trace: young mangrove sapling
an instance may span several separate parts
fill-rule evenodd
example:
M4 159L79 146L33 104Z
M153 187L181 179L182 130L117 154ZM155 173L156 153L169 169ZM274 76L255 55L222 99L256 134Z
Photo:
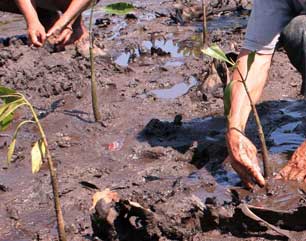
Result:
M232 60L228 58L222 50L216 45L212 45L212 46L202 50L203 53L209 56L219 60L224 61L237 70L240 76L243 85L248 97L255 119L260 140L261 146L263 163L264 171L264 175L266 178L272 175L272 171L271 167L269 163L269 159L268 150L266 145L265 138L263 130L257 110L253 101L250 95L246 82L250 69L254 61L256 52L253 52L248 55L247 66L247 73L245 77L242 74L236 63ZM226 87L224 93L224 108L226 117L230 113L231 105L231 92L234 80L232 80Z
M5 130L12 121L14 112L21 107L27 107L31 113L33 118L32 120L27 120L20 122L15 131L11 142L8 148L7 159L8 163L10 163L15 149L17 137L20 128L27 124L35 124L38 128L40 136L40 139L34 143L31 151L32 171L33 174L38 172L40 169L44 158L46 158L48 163L50 174L54 198L54 202L58 226L58 235L60 241L67 241L66 237L63 216L60 203L59 194L58 182L56 172L49 149L48 144L45 133L37 116L33 107L30 102L26 99L24 95L15 91L15 90L0 86L0 98L3 102L0 108L0 129Z

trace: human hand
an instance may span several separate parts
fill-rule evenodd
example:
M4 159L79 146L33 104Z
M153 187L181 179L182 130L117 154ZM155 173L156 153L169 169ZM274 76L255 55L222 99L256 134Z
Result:
M281 179L282 178L286 180L296 180L300 182L305 182L306 184L306 141L299 146L292 156L290 160L287 164L279 173L276 177L277 179Z
M32 44L36 47L42 47L46 39L46 34L45 29L42 24L38 21L34 23L30 23L28 26L28 33L29 39L31 43Z
M71 26L66 26L61 32L60 30L55 28L54 30L50 29L47 34L47 36L50 40L52 37L52 43L58 45L63 45L69 44L69 40L70 41L73 34L73 30Z
M253 143L241 132L237 129L232 128L227 132L226 136L229 153L227 160L229 160L233 168L238 174L245 185L249 188L253 188L255 182L261 186L265 186L265 180L261 174L259 165L257 157L257 150Z

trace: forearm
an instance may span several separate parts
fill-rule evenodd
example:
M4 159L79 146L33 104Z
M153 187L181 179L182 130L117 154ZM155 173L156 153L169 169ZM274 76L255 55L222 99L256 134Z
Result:
M244 79L247 74L247 65L248 51L243 51L240 55L237 67L233 74L233 79L234 81L231 94L231 108L230 112L228 116L228 128L236 128L243 131L245 128L249 115L251 108L250 102L244 87L241 81L241 77L238 71L238 68ZM271 63L272 55L258 55L257 53L254 62L250 70L246 83L251 97L254 104L259 100L267 78L269 69Z
M90 6L91 0L72 0L68 7L59 20L57 24L63 28L69 24L73 23L78 16L87 8Z
M27 26L32 25L30 24L35 23L39 22L39 20L35 7L35 1L33 0L15 0L15 2L22 14L23 14L27 24Z

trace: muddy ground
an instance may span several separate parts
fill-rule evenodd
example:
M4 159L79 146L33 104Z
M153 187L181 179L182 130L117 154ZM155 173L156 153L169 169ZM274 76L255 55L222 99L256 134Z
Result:
M250 240L287 240L283 236L249 219L239 211L240 202L246 201L253 205L280 211L261 214L271 223L279 227L291 230L299 240L306 240L303 231L306 227L305 214L305 194L296 183L271 182L268 193L257 188L254 195L243 189L239 178L223 160L227 154L224 138L225 122L223 115L223 84L210 69L211 60L199 54L202 33L201 20L195 15L194 19L185 18L184 26L177 16L172 1L132 1L137 8L130 16L110 16L97 9L95 30L96 44L105 50L106 55L96 57L96 69L100 106L105 126L93 122L90 93L90 67L88 59L71 46L62 52L56 52L49 46L39 49L30 48L26 43L25 24L20 16L6 13L0 13L0 72L1 84L16 89L25 94L35 107L46 131L58 172L62 206L69 240ZM12 126L0 136L1 169L0 182L0 240L6 241L37 240L56 240L56 226L49 175L46 163L38 174L32 176L30 165L30 146L38 138L37 131L33 126L24 127L20 133L13 164L8 166L5 161L7 148L15 126L30 114L19 111ZM275 171L285 164L292 152L305 138L306 115L304 111L306 104L299 95L301 77L289 62L281 48L275 55L268 82L259 106ZM251 3L243 1L211 1L208 24L211 41L220 45L228 52L237 52L242 42ZM91 209L93 193L108 188L118 193L122 201L113 204L117 212L131 216L127 221L124 215L116 220L116 224L106 230L99 230L99 224L92 222L95 210ZM133 213L128 200L138 203L155 215L153 219ZM247 132L251 139L258 144L254 123L251 119ZM214 84L208 88L208 79ZM102 1L102 5L115 1ZM88 23L88 13L84 13L85 18Z

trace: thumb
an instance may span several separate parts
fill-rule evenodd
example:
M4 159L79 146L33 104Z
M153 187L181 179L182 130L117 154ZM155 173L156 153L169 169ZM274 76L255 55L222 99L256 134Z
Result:
M37 47L41 47L42 45L42 44L38 39L37 35L33 32L31 33L30 34L30 39L33 45Z

